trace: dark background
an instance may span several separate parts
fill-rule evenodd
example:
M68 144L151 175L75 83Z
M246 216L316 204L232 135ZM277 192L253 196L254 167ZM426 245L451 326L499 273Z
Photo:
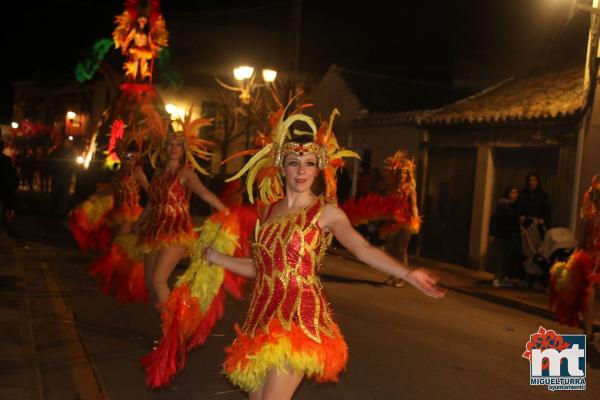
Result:
M543 63L571 61L585 52L588 16L581 12L567 24L564 9L558 8L565 0L441 0L422 2L393 2L376 0L367 2L303 0L302 5L301 46L299 69L301 73L319 76L333 63L348 68L412 79L433 81L459 87L478 89L510 75L524 71ZM95 41L112 34L114 16L123 12L123 3L119 1L97 0L56 0L54 1L12 2L4 7L4 20L0 27L4 52L2 73L0 81L0 123L10 122L13 81L34 79L42 82L73 79L75 64L83 59ZM288 68L287 51L291 4L290 0L223 1L163 0L162 7L173 43L178 40L173 27L179 19L198 24L218 25L241 32L245 29L267 31L274 37L267 49L261 48L261 42L246 46L235 61L250 60L258 54L271 66L281 70ZM185 56L176 53L177 46L173 46L173 66L185 63ZM232 63L234 59L212 59L208 54L205 65ZM194 42L180 47L192 52Z

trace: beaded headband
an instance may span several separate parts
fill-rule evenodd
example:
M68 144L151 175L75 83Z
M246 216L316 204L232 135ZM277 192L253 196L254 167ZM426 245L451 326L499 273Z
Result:
M298 156L302 156L306 154L313 154L317 159L318 168L322 170L328 165L328 157L324 148L316 143L314 142L303 143L293 142L285 142L280 148L276 148L274 152L274 165L277 167L282 166L286 156L290 154L294 154Z

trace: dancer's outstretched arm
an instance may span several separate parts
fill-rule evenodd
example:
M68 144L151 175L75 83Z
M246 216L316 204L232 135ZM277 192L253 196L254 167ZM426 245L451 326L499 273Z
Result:
M419 217L419 213L417 203L417 199L416 190L412 189L414 190L411 190L410 198L411 208L412 217L414 218L418 218Z
M184 168L181 174L182 179L184 184L193 191L196 195L209 204L218 211L226 210L227 208L216 195L205 187L200 180L194 171L190 168Z
M427 295L436 298L444 297L445 291L437 285L438 279L434 274L424 269L414 269L410 270L403 265L396 259L380 249L371 245L354 229L345 213L340 209L333 205L327 205L320 218L319 222L323 229L333 232L338 241L361 261L373 268L402 279L418 289Z
M256 274L254 264L252 258L241 258L224 255L210 248L206 252L206 260L211 263L221 266L230 271L239 275L249 278L254 278Z

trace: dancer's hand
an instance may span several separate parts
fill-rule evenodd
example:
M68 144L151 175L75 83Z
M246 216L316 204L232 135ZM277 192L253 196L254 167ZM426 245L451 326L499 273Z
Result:
M216 253L216 252L213 248L209 247L205 249L204 256L204 257L208 263L214 263L214 257Z
M445 296L446 290L442 288L438 285L439 278L435 274L425 269L419 268L410 271L403 279L413 286L418 289L426 295L435 298L441 298Z

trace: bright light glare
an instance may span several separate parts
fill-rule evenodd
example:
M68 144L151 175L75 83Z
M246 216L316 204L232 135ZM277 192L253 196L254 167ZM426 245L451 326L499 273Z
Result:
M233 72L235 79L239 81L251 78L254 72L254 68L250 66L242 66L235 68Z
M85 160L83 156L78 156L76 160L77 164L83 164Z
M17 129L19 126L20 125L16 122L12 122L11 125L11 126L13 129Z
M169 103L170 104L166 104L165 109L169 114L174 114L178 107L173 104Z
M277 76L277 71L269 69L263 69L263 71L262 72L264 81L269 83L274 82Z
M83 165L86 170L88 169L92 159L92 157L96 150L96 141L97 133L95 133L92 138L89 149L88 150L85 156Z
M72 111L68 111L66 115L69 120L75 119L77 115L76 113Z
M69 141L73 141L74 139L75 138L71 135L69 135L68 138Z

